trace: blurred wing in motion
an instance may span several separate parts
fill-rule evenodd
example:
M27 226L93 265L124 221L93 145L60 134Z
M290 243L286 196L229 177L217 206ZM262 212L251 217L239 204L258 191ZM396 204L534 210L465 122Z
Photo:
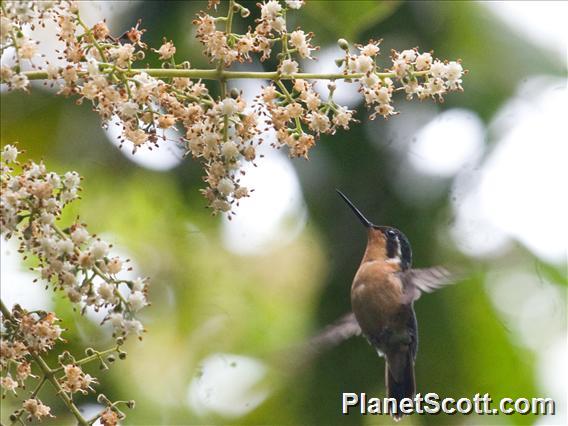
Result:
M436 267L419 269L413 269L399 273L404 289L404 291L408 299L407 302L411 302L416 300L420 297L421 293L431 293L436 290L447 285L455 283L460 280L460 276L443 267Z
M310 339L308 343L311 350L317 353L319 353L338 345L351 337L361 335L362 331L353 313L348 313L326 327L318 334Z
M274 354L273 362L278 368L287 370L294 369L300 369L308 367L313 360L328 350L340 344L344 341L350 338L361 334L361 329L353 313L348 313L326 327L317 334L305 342L297 346L289 348Z

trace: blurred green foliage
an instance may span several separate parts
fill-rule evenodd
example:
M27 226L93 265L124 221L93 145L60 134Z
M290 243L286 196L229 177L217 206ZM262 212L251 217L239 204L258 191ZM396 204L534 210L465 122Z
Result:
M245 417L234 420L213 416L199 416L186 405L187 386L197 376L201 359L218 352L243 354L266 360L296 344L349 310L349 286L365 246L365 234L334 194L334 187L341 187L377 222L395 225L409 235L418 268L439 263L467 262L449 242L439 239L440 231L451 221L446 194L420 206L401 199L394 185L396 163L391 151L373 141L387 138L383 125L362 124L332 137L323 137L311 154L311 162L294 161L309 211L309 224L297 240L257 256L237 256L224 249L219 237L219 219L210 217L197 190L201 186L199 165L188 160L170 172L155 172L135 166L107 141L96 116L86 104L79 107L46 91L34 89L31 94L2 93L1 144L18 141L32 159L44 158L49 168L62 172L72 168L84 176L84 198L66 214L70 222L78 213L94 232L101 233L130 255L142 274L152 276L151 305L146 314L148 333L142 342L128 342L129 357L106 372L91 371L100 378L100 390L111 398L138 400L136 409L129 412L125 424L199 424L222 423L255 424L387 424L390 418L340 415L341 392L348 391L383 395L383 362L362 338L354 339L312 361L306 369L273 370L269 377L273 391L266 402ZM438 111L453 107L471 108L487 123L513 93L519 82L534 73L560 74L564 71L544 53L510 31L481 4L469 2L385 2L310 1L293 24L316 33L315 43L325 46L344 36L354 43L383 37L383 56L392 48L420 47L442 57L461 57L470 74L464 79L465 93L450 95ZM494 309L483 288L486 265L474 266L472 276L462 284L422 298L416 305L421 341L416 368L418 391L458 397L488 391L493 398L537 395L533 354L516 343ZM158 46L163 36L176 42L178 58L188 58L194 67L208 66L193 36L191 18L206 2L136 2L119 28L110 28L119 35L141 16L148 44ZM86 346L110 346L110 339L89 321L72 312L61 295L53 298L68 330L65 336L77 354ZM403 424L533 424L531 415L476 419L443 415L406 418ZM552 281L566 283L565 274L553 265L543 264L541 269ZM530 253L519 250L517 262L536 262ZM63 409L57 399L44 396L57 413ZM59 418L43 424L72 424L71 418ZM254 1L245 3L256 14ZM95 403L89 396L79 401ZM413 119L402 115L391 120ZM13 402L1 402L8 409ZM451 180L443 183L449 191Z

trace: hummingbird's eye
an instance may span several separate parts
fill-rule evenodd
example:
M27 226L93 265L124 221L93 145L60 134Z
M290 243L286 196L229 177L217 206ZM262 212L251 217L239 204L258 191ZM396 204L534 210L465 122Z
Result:
M387 232L388 236L390 237L394 237L396 236L396 232L394 230L390 229Z

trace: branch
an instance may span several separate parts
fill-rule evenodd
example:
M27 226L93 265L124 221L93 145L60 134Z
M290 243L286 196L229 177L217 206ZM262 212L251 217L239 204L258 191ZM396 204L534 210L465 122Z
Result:
M261 79L277 81L282 80L292 80L296 79L315 80L353 80L365 77L365 73L296 73L288 75L283 75L278 72L231 71L215 69L182 69L144 68L123 69L116 67L115 71L121 72L129 76L145 73L152 77L161 78L171 78L176 77L207 80ZM48 79L48 75L46 71L26 71L21 73L26 76L29 80L44 80ZM395 72L377 72L376 75L381 79L397 77ZM417 77L428 75L430 71L419 71L412 74ZM103 68L104 72L109 72L104 65L113 66L110 64L100 64Z

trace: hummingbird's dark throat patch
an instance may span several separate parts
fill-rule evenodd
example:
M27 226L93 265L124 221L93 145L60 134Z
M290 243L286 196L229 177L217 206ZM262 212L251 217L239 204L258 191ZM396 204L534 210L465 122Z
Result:
M386 254L389 259L399 259L401 270L406 270L411 266L412 260L412 254L409 242L405 236L398 230L391 229L385 234L386 240Z
M386 253L388 258L399 258L400 256L399 245L398 238L389 236L387 237L386 248Z

